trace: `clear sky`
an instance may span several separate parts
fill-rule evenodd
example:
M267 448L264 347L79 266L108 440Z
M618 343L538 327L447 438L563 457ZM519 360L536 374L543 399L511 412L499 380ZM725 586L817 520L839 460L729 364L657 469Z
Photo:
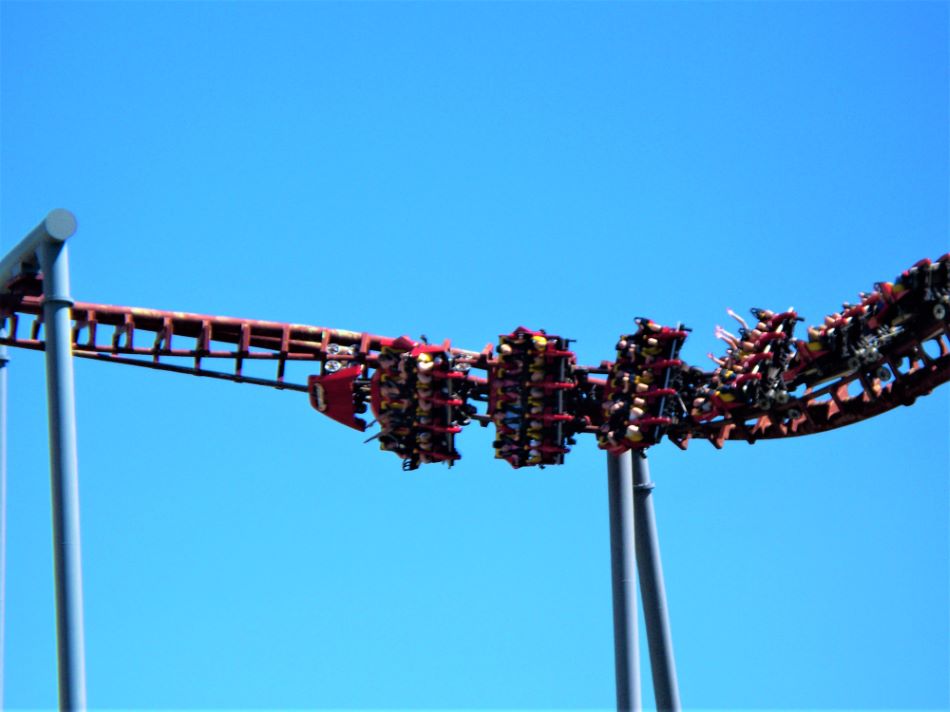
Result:
M70 243L74 295L78 300L285 321L442 340L475 350L521 324L574 338L581 363L599 363L640 315L693 327L684 358L702 364L728 308L793 306L811 322L948 244L948 12L947 3L1 3L0 242L6 251L55 206L75 211L81 227ZM84 361L76 366L89 700L94 708L611 708L614 698L605 456L586 437L560 468L515 471L492 457L490 431L471 426L460 437L458 466L401 473L398 460L310 409L304 395ZM682 699L688 709L948 709L950 657L948 387L913 405L841 431L785 442L654 448L650 457ZM16 352L11 363L6 702L12 709L55 706L55 646L44 383L40 354Z

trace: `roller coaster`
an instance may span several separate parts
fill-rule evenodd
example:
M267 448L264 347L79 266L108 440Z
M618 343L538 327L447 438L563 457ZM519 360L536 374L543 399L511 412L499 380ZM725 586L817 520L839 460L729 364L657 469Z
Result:
M543 331L519 327L477 352L405 337L392 338L337 329L79 302L72 306L72 350L78 357L303 392L317 411L360 432L370 426L361 415L370 411L380 430L372 437L382 450L396 454L408 471L433 462L450 466L461 457L455 445L461 430L472 421L495 428L495 456L516 468L562 464L579 434L594 433L599 447L613 454L652 447L665 438L684 450L692 439L706 440L719 449L727 440L749 442L817 433L852 424L913 402L950 378L950 252L935 260L922 259L889 282L880 282L796 339L795 328L803 319L792 309L781 311L753 308L748 320L729 310L737 324L736 333L716 327L726 349L709 370L686 364L678 356L690 329L662 326L646 318L635 319L637 329L616 341L616 359L593 366L578 365L568 339ZM1 345L43 350L43 276L29 268L9 281L0 300ZM286 377L288 362L312 363L318 371L300 383ZM275 369L270 379L245 374L245 365L252 361L272 362Z
M753 308L748 319L728 309L736 333L715 327L726 348L708 370L685 363L680 354L691 329L637 317L634 331L617 339L614 358L593 366L578 365L570 340L541 329L517 328L477 352L452 347L449 341L431 345L426 338L392 337L302 325L77 302L70 299L66 242L77 226L70 212L56 209L0 262L0 404L5 396L5 346L46 351L61 709L85 709L85 677L79 537L79 514L72 356L301 392L318 412L358 432L379 425L369 439L399 458L405 471L436 463L450 467L460 459L457 439L472 422L495 429L494 454L514 468L560 466L581 434L592 434L607 455L617 701L619 710L640 710L636 584L639 579L658 710L679 711L679 697L645 451L666 439L683 450L696 438L720 448L727 442L803 436L846 426L913 402L950 378L950 252L935 260L922 259L889 282L881 282L797 337L798 312ZM288 364L312 364L314 372L301 381L288 377ZM0 421L0 473L6 426ZM260 376L260 363L272 365L271 376Z

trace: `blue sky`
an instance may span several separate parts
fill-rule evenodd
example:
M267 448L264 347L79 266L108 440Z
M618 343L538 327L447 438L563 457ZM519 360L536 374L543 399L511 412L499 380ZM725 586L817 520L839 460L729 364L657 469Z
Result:
M54 206L75 211L81 228L70 243L74 297L80 300L276 320L436 339L474 350L520 324L573 337L581 363L598 363L640 315L693 327L683 356L701 364L727 308L794 306L810 323L920 258L945 253L948 246L948 7L946 3L1 3L0 8L0 245L7 250ZM396 459L312 411L303 395L80 361L77 376L89 701L95 708L610 708L614 702L606 478L603 453L585 438L560 468L517 472L492 459L490 432L471 426L459 438L460 464L405 474ZM950 704L950 516L947 388L914 405L841 431L785 442L654 448L651 463L681 694L687 709L946 709ZM42 358L16 352L10 367L9 533L5 699L12 709L55 706L55 644Z

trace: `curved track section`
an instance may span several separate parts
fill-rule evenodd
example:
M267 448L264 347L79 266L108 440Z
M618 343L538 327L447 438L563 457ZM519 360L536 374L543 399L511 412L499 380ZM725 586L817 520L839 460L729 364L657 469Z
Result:
M561 463L578 433L596 433L600 447L616 452L653 446L665 435L683 450L694 437L721 447L727 440L755 441L823 432L874 417L900 405L908 405L950 379L950 253L933 262L923 259L892 281L879 284L796 339L797 313L753 309L749 322L730 312L740 324L736 335L716 327L727 347L710 372L681 362L677 354L689 329L663 326L638 318L638 333L620 337L616 360L591 367L577 366L568 340L521 327L480 351L456 349L447 342L436 348L413 340L311 326L77 302L72 307L74 356L308 393L315 409L359 431L367 426L357 415L371 408L381 426L380 449L395 451L412 470L421 462L452 462L459 457L454 448L455 433L471 420L496 427L496 455L516 467ZM29 273L13 279L0 299L0 318L8 333L0 344L36 350L44 350L41 276ZM393 352L437 353L451 365L451 394L430 393L429 381L412 372L407 379L391 361ZM412 409L416 416L398 422L399 437L392 438L392 403ZM302 364L310 372L301 379L289 376L289 364ZM431 421L432 405L448 413ZM380 420L381 401L391 413ZM381 380L386 381L386 396L380 401ZM444 440L432 453L433 438ZM525 339L525 354L519 356L521 339Z

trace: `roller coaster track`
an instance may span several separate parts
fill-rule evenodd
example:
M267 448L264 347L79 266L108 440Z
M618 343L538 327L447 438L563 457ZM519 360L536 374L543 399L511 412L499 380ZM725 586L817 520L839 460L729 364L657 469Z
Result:
M719 447L729 440L755 441L820 433L875 417L901 405L908 405L950 379L950 326L947 289L943 283L932 289L928 282L927 299L906 299L902 308L892 312L885 324L889 335L858 363L854 355L827 356L823 367L809 370L796 353L785 367L784 397L778 402L742 402L704 418L687 401L696 395L695 389L669 389L668 403L678 406L679 417L674 417L663 432L683 450L692 438L704 439ZM315 378L300 382L286 376L288 362L310 364L325 375L359 365L364 390L379 366L380 353L399 344L398 339L338 329L78 302L72 306L72 349L75 357L309 393L316 407ZM43 351L42 278L37 274L23 274L13 279L0 299L0 324L5 328L2 345ZM596 367L574 366L566 401L567 414L573 417L571 434L603 430L604 419L601 410L615 362L605 361ZM472 371L491 371L499 362L490 345L481 351L453 349L444 344L466 385L468 398L477 403L490 403L489 379L475 376ZM270 362L275 370L270 378L244 372L249 362ZM677 373L692 373L708 392L712 374L683 366ZM470 418L486 426L493 419L490 407L481 413L474 406L468 410ZM890 289L886 282L868 297L869 305ZM938 260L945 283L950 258ZM805 351L805 342L797 342L799 351Z
M744 440L753 444L756 440L799 436L832 430L877 416L901 405L911 406L918 397L930 394L935 387L950 380L950 332L945 322L926 334L907 338L900 347L889 350L882 358L895 378L886 383L862 370L843 375L818 388L805 388L800 397L790 401L780 409L767 412L754 408L731 413L722 419L690 430L692 436L705 438L720 448L725 440ZM929 341L935 343L940 355L932 358L922 346Z

